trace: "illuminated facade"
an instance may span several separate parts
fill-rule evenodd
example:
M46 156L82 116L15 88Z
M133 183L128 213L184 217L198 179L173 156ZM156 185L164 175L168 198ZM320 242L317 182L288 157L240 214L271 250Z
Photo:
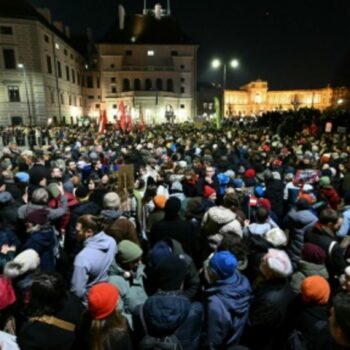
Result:
M267 82L261 80L257 80L249 83L241 87L240 90L229 90L225 91L225 116L245 116L254 115L256 116L268 111L289 110L296 110L300 108L313 108L321 110L334 107L334 104L342 102L340 98L335 101L335 96L339 89L334 89L330 87L319 89L292 90L284 91L276 90L269 91Z

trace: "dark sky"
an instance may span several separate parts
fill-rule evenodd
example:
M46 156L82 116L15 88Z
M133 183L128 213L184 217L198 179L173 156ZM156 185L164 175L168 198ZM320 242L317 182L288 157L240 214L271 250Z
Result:
M228 86L235 88L258 77L268 81L271 89L322 87L328 84L335 85L350 84L350 0L171 0L172 13L184 31L200 45L198 62L199 66L199 81L220 81L220 74L210 69L210 60L215 57L237 58L242 62L239 70L228 73ZM69 25L74 32L84 31L86 27L91 27L96 37L101 36L117 16L118 0L29 0L33 5L50 8L55 19L60 20ZM144 0L120 0L127 13L141 13ZM157 2L166 5L166 0L148 0L149 8Z

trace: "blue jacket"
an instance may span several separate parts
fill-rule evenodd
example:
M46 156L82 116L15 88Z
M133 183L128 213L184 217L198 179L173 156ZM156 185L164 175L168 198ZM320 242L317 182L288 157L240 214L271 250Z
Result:
M177 292L159 292L148 298L143 307L144 317L150 335L157 337L161 337L175 334L179 340L184 350L194 350L198 349L202 323L203 321L203 308L201 304L197 302L193 303L185 296ZM141 326L139 314L140 314L140 306L134 310L134 316L135 334L142 339L145 334Z
M250 284L247 278L237 271L234 275L226 280L216 281L210 288L206 290L207 300L206 313L207 311L206 332L205 344L210 350L227 348L239 343L243 330L248 318L249 308L252 293Z

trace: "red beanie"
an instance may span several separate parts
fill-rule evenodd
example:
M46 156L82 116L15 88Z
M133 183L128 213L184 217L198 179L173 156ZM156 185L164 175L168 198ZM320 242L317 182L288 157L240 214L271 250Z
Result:
M207 198L208 198L215 193L217 192L211 187L206 185L205 187L204 185L204 197Z
M271 210L271 204L269 200L270 199L264 198L260 198L258 201L258 206L262 206L266 208L267 210Z
M303 301L307 303L314 303L324 305L328 303L330 296L330 287L328 281L323 277L317 275L313 275L308 277L303 280L301 287L301 293Z
M254 178L256 174L256 171L254 169L250 168L251 169L247 169L245 172L245 177L248 178Z
M88 299L89 309L92 316L95 320L100 320L107 317L115 310L119 299L119 292L117 288L113 284L107 283L100 283L93 286L89 291L88 295Z

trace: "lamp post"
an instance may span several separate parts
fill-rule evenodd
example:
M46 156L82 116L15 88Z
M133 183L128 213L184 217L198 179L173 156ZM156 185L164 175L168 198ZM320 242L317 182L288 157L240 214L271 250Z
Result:
M223 118L225 115L225 95L227 76L227 64L228 64L230 68L234 69L238 68L240 64L238 60L239 59L232 59L227 63L228 62L223 62L219 59L214 59L211 64L214 69L219 69L222 65L223 69L222 86L222 95L221 106L222 110L221 110Z
M27 78L26 71L25 67L23 63L20 63L16 66L23 72L23 76L25 87L26 96L27 110L29 122L30 126L32 126L32 118L30 105L28 88L27 83Z

